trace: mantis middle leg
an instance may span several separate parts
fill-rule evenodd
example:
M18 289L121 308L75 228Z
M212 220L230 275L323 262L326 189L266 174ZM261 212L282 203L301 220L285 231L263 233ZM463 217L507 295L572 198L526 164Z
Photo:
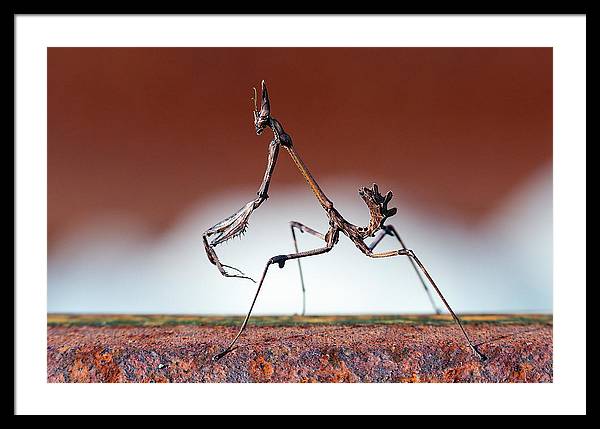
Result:
M319 255L330 251L337 241L339 233L336 231L330 230L327 236L327 245L324 247L312 250L285 255L274 256L268 260L261 277L254 297L249 310L237 334L228 346L224 350L213 357L215 361L221 358L233 350L233 348L239 338L244 331L247 325L253 309L265 279L267 273L270 266L274 264L278 264L280 268L283 268L287 260L303 258L304 257Z
M323 240L325 240L325 236L321 233L298 222L290 221L290 226L293 239L295 252L298 253L299 251L296 237L295 230L296 229L303 233L305 232L310 234ZM306 308L306 293L304 280L302 268L300 258L297 259L298 265L300 278L302 291L302 311L301 315L304 316Z

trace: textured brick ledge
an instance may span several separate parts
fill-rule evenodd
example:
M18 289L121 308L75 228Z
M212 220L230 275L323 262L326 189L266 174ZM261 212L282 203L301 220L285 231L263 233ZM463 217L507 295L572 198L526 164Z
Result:
M48 382L552 382L552 317L536 315L503 315L465 316L466 329L490 360L484 363L477 360L466 346L458 328L445 316L363 316L255 318L239 343L240 347L216 363L210 358L222 349L237 331L240 318L213 318L189 316L82 316L48 315Z

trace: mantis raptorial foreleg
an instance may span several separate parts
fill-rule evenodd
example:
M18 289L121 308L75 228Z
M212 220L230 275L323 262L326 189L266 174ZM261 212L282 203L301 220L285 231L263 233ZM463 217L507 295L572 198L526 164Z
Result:
M249 202L234 214L217 223L206 231L203 236L204 246L210 262L216 265L222 275L228 277L232 277L248 279L256 283L253 279L247 276L239 269L221 263L214 248L218 245L227 241L233 238L244 234L248 226L249 219L254 210L258 208L268 197L268 190L278 156L279 150L279 145L273 140L269 147L267 166L263 179L257 194L257 198ZM231 268L240 274L231 274L226 271L224 267ZM209 237L213 237L211 241L209 243Z

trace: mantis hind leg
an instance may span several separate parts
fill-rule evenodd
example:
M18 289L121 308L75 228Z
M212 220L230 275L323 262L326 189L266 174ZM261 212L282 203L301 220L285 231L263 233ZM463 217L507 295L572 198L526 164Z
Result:
M325 240L325 236L321 233L296 221L291 221L290 226L294 244L294 249L297 254L299 252L295 230L298 229L302 233L306 232L307 233L323 240ZM297 259L298 265L301 285L302 291L302 309L301 316L304 316L306 311L306 292L304 278L300 258Z
M487 357L483 354L471 340L464 328L460 318L456 315L427 270L415 254L413 250L405 248L390 251L375 253L365 244L356 243L359 244L359 249L366 255L372 258L384 258L398 256L407 256L417 264L419 270L423 273L442 301L461 331L469 346L475 355L482 361L486 361Z
M371 251L375 249L378 244L388 235L395 237L398 241L402 247L403 250L407 248L405 244L395 228L391 225L385 225L382 230L372 243L368 246ZM418 276L421 284L423 287L427 295L431 305L434 310L436 314L441 314L441 311L434 301L432 294L421 272L418 268L414 260L409 258L411 264L414 270Z

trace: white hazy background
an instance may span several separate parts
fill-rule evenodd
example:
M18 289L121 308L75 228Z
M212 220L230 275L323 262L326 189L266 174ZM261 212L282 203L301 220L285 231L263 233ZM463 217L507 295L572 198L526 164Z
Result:
M48 257L48 312L87 313L245 314L257 287L249 281L222 277L206 257L201 237L205 230L255 197L256 187L247 187L202 202L182 216L175 227L159 237L150 235L138 220L115 213L111 216L104 215L86 228L73 233ZM452 214L435 216L403 199L402 189L395 189L390 207L398 207L398 213L386 222L395 226L408 246L414 250L428 269L455 311L466 313L523 312L552 313L552 168L548 166L533 175L525 184L502 203L502 208L475 228L463 226ZM428 313L433 310L407 258L399 257L375 260L364 256L342 233L338 245L328 254L302 259L307 295L307 314ZM327 230L327 218L307 186L300 179L297 186L279 186L273 181L268 200L252 214L247 235L216 247L222 263L235 266L257 280L270 256L294 252L288 221L296 220L323 232ZM270 269L253 314L291 315L301 312L302 298L297 263L290 260L282 270L275 266ZM368 210L356 192L358 188L373 183L369 178L328 177L319 181L338 209L351 223L366 225L369 219ZM322 247L323 243L315 237L298 233L300 250ZM387 236L377 250L398 249L398 242ZM389 190L380 183L381 192ZM444 305L436 298L439 308Z

